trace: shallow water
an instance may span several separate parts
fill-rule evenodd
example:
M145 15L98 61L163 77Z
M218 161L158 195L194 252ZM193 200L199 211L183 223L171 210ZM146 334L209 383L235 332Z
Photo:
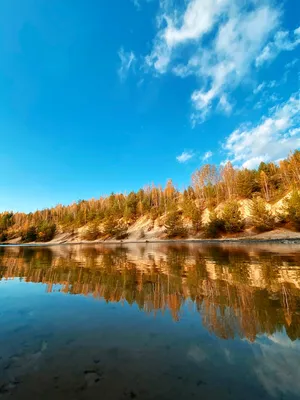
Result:
M15 399L155 399L299 399L300 385L300 247L287 245L227 246L141 244L123 246L79 245L38 248L24 247L0 247L0 398Z

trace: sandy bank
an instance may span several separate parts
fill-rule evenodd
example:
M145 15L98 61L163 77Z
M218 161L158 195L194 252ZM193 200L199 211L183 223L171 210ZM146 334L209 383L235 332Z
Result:
M158 238L153 237L148 239L142 239L130 238L123 240L101 240L89 241L81 240L76 236L66 233L57 235L51 242L33 242L24 244L20 243L20 239L16 239L7 242L1 245L20 246L47 246L64 245L87 244L119 244L142 243L200 243L207 244L230 243L242 244L257 243L271 243L294 244L300 244L300 232L296 232L285 229L277 229L272 231L254 235L248 235L236 237L224 237L216 239L211 239L195 238L191 237L186 239L164 239L157 237Z

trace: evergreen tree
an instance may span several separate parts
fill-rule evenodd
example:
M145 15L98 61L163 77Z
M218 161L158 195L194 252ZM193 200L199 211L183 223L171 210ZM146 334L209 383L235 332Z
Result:
M202 215L203 213L201 208L197 206L194 200L187 199L183 199L182 207L183 211L183 215L188 218L192 221L193 230L196 232L200 232L202 225Z
M251 210L251 218L252 224L255 228L261 232L267 231L273 229L275 225L275 219L270 210L268 209L267 209L265 201L261 198L257 197L252 201Z
M218 238L223 233L225 233L225 223L223 219L219 217L215 211L210 212L210 220L204 227L205 236L208 238Z
M300 231L300 193L298 190L294 190L291 195L289 199L288 198L286 206L287 216L288 218L292 223L297 231Z
M172 238L179 237L183 238L187 236L187 232L183 225L181 214L176 210L173 210L168 213L166 220L165 225L167 236L168 238Z
M237 201L228 201L225 205L222 215L222 219L223 219L226 232L231 233L236 233L242 231L245 225L245 221L243 220L241 212L239 208L239 205Z
M99 229L98 223L95 222L89 225L87 230L83 233L82 237L84 240L88 240L92 241L96 240L100 237L101 233Z
M48 221L44 221L37 227L36 231L37 235L37 240L39 241L46 242L50 241L54 238L56 230L56 225L52 223L46 222Z
M35 226L30 226L29 228L22 232L22 233L21 237L23 242L32 242L36 241L37 237L37 230Z

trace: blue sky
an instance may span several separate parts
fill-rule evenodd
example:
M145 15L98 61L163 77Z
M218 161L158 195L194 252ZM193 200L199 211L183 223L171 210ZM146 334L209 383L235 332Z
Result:
M205 162L222 163L230 159L235 166L256 167L260 161L278 161L300 145L299 103L300 5L299 1L247 0L109 0L84 2L80 0L2 0L0 6L0 210L28 211L116 192L129 192L150 183L163 184L171 177L179 188L189 184L191 173Z

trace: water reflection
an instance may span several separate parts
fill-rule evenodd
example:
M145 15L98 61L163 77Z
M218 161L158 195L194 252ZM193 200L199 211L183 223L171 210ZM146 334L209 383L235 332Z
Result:
M17 277L25 281L45 284L48 292L59 291L73 295L91 295L95 298L104 299L108 302L126 302L130 304L137 304L140 310L155 315L169 311L175 321L179 321L187 310L187 306L196 308L203 326L210 332L223 339L239 337L254 341L260 335L265 333L269 335L284 331L292 341L300 337L300 252L298 248L279 246L270 247L256 246L252 247L181 245L149 244L117 247L113 246L65 246L42 248L18 247L0 247L0 278L3 280Z

